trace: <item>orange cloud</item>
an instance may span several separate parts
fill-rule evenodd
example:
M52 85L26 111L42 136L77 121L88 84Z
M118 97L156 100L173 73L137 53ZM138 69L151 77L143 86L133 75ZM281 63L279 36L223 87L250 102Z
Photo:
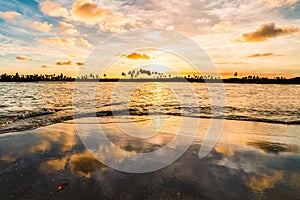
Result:
M133 52L135 53L132 53L126 56L128 59L138 60L139 59L149 60L151 58L149 56L145 54L141 54L137 53Z
M46 65L42 65L41 68L50 68L50 66Z
M82 66L86 64L82 62L81 62L79 62L75 63L79 66Z
M33 22L28 22L29 26L40 31L45 32L49 32L52 28L53 25L48 23L49 22L41 22L35 21Z
M64 34L69 35L78 35L81 33L74 27L75 26L69 23L65 22L60 21L62 22L59 22L59 27L58 27L60 31Z
M6 20L14 19L16 17L20 16L20 13L13 11L9 11L5 12L0 12L0 18L2 18Z
M99 7L98 3L95 2L91 0L77 0L72 6L71 15L72 13L72 18L76 19L75 20L83 22L90 25L94 25L95 24L106 17L108 15L111 13L109 9Z
M285 26L277 27L276 28L275 23L267 23L259 26L258 27L255 32L246 33L242 34L241 38L240 38L235 41L240 42L257 42L266 41L270 38L273 38L281 36L288 35L298 32L299 32L299 28L290 26Z
M56 65L64 66L67 65L71 65L72 63L72 61L68 61L64 62L57 62Z
M76 42L76 39L74 38L63 38L57 37L54 37L50 38L40 38L39 41L40 42L45 45L54 47L59 46L71 47L75 46Z
M40 2L39 8L40 6L40 11L44 14L48 16L55 17L68 17L69 15L69 14L68 10L59 3L55 2L52 2L51 0L47 0L41 3Z
M273 56L271 57L276 56L280 56L282 55L278 55L273 53L264 53L262 54L253 54L246 57L250 58L263 57L270 57Z
M22 56L16 56L16 59L19 60L31 60L33 59L28 57Z

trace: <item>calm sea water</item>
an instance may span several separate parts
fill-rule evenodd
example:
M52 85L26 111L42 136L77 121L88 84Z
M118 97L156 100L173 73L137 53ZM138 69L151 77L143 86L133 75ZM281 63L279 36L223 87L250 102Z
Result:
M206 84L198 83L188 83L189 87L195 92L193 93L182 88L182 83L171 83L173 90L166 87L161 83L118 83L81 83L80 88L87 89L93 85L98 84L98 88L95 97L95 106L85 98L84 93L81 100L76 102L76 106L82 107L79 117L95 115L92 108L96 108L97 116L102 117L113 114L124 115L173 115L190 116L203 118L218 117L220 116L212 113L212 106L210 94ZM38 127L56 123L73 118L73 103L74 83L70 82L39 82L35 83L0 83L0 133L32 129ZM225 84L226 98L226 119L235 120L260 121L273 123L294 124L300 124L300 85L267 85L245 84ZM182 94L183 99L178 99L176 92ZM197 98L198 105L195 105L195 95ZM130 93L129 99L124 93ZM133 86L137 89L132 90ZM118 87L117 93L115 88ZM222 112L223 107L219 110Z

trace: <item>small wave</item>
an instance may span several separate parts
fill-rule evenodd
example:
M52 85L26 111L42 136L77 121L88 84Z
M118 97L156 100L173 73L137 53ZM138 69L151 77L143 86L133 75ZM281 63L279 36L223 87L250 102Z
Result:
M76 118L95 117L123 116L143 116L156 115L177 116L197 118L202 118L211 119L209 118L218 119L234 120L243 121L249 121L269 123L279 124L296 125L300 125L300 120L285 120L271 119L260 117L252 117L240 115L228 115L221 114L213 115L210 113L206 113L202 112L197 114L189 112L163 112L159 111L151 112L136 110L135 109L129 110L124 109L116 110L107 110L96 112L78 113L74 115L72 110L56 109L51 109L45 108L40 110L43 112L33 112L25 114L14 119L7 119L6 123L2 122L2 126L0 126L0 134L10 132L15 132L20 131L31 130L40 127L62 122ZM202 109L208 110L208 108L204 108Z

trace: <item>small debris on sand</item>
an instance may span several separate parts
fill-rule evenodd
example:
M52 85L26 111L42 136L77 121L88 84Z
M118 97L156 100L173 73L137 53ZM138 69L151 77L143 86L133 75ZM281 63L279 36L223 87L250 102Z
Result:
M57 192L58 192L64 189L68 184L65 180L64 182L63 182L57 186Z

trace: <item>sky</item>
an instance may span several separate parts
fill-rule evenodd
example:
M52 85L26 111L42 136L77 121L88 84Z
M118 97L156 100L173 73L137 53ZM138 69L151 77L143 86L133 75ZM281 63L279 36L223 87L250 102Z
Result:
M237 71L239 76L250 75L255 75L272 77L279 76L291 77L300 76L300 1L294 0L219 0L213 1L205 0L68 0L0 0L0 73L43 74L63 73L72 76L77 76L80 71L89 67L91 60L95 66L105 62L100 59L114 59L111 72L118 74L140 66L154 64L158 71L161 64L183 73L194 73L186 62L179 62L175 55L161 50L168 47L163 40L168 41L170 47L176 43L179 52L189 48L190 43L178 42L175 38L172 42L169 37L173 32L189 39L204 50L199 54L191 48L189 58L203 60L202 72L209 72L205 65L204 59L213 63L222 76L231 76ZM148 28L154 28L168 34L156 34ZM148 44L155 45L159 50L144 48ZM97 50L103 44L107 52ZM123 40L111 40L111 37L119 37ZM99 52L95 59L90 59L91 55L95 56L95 52ZM143 44L139 49L137 44Z

